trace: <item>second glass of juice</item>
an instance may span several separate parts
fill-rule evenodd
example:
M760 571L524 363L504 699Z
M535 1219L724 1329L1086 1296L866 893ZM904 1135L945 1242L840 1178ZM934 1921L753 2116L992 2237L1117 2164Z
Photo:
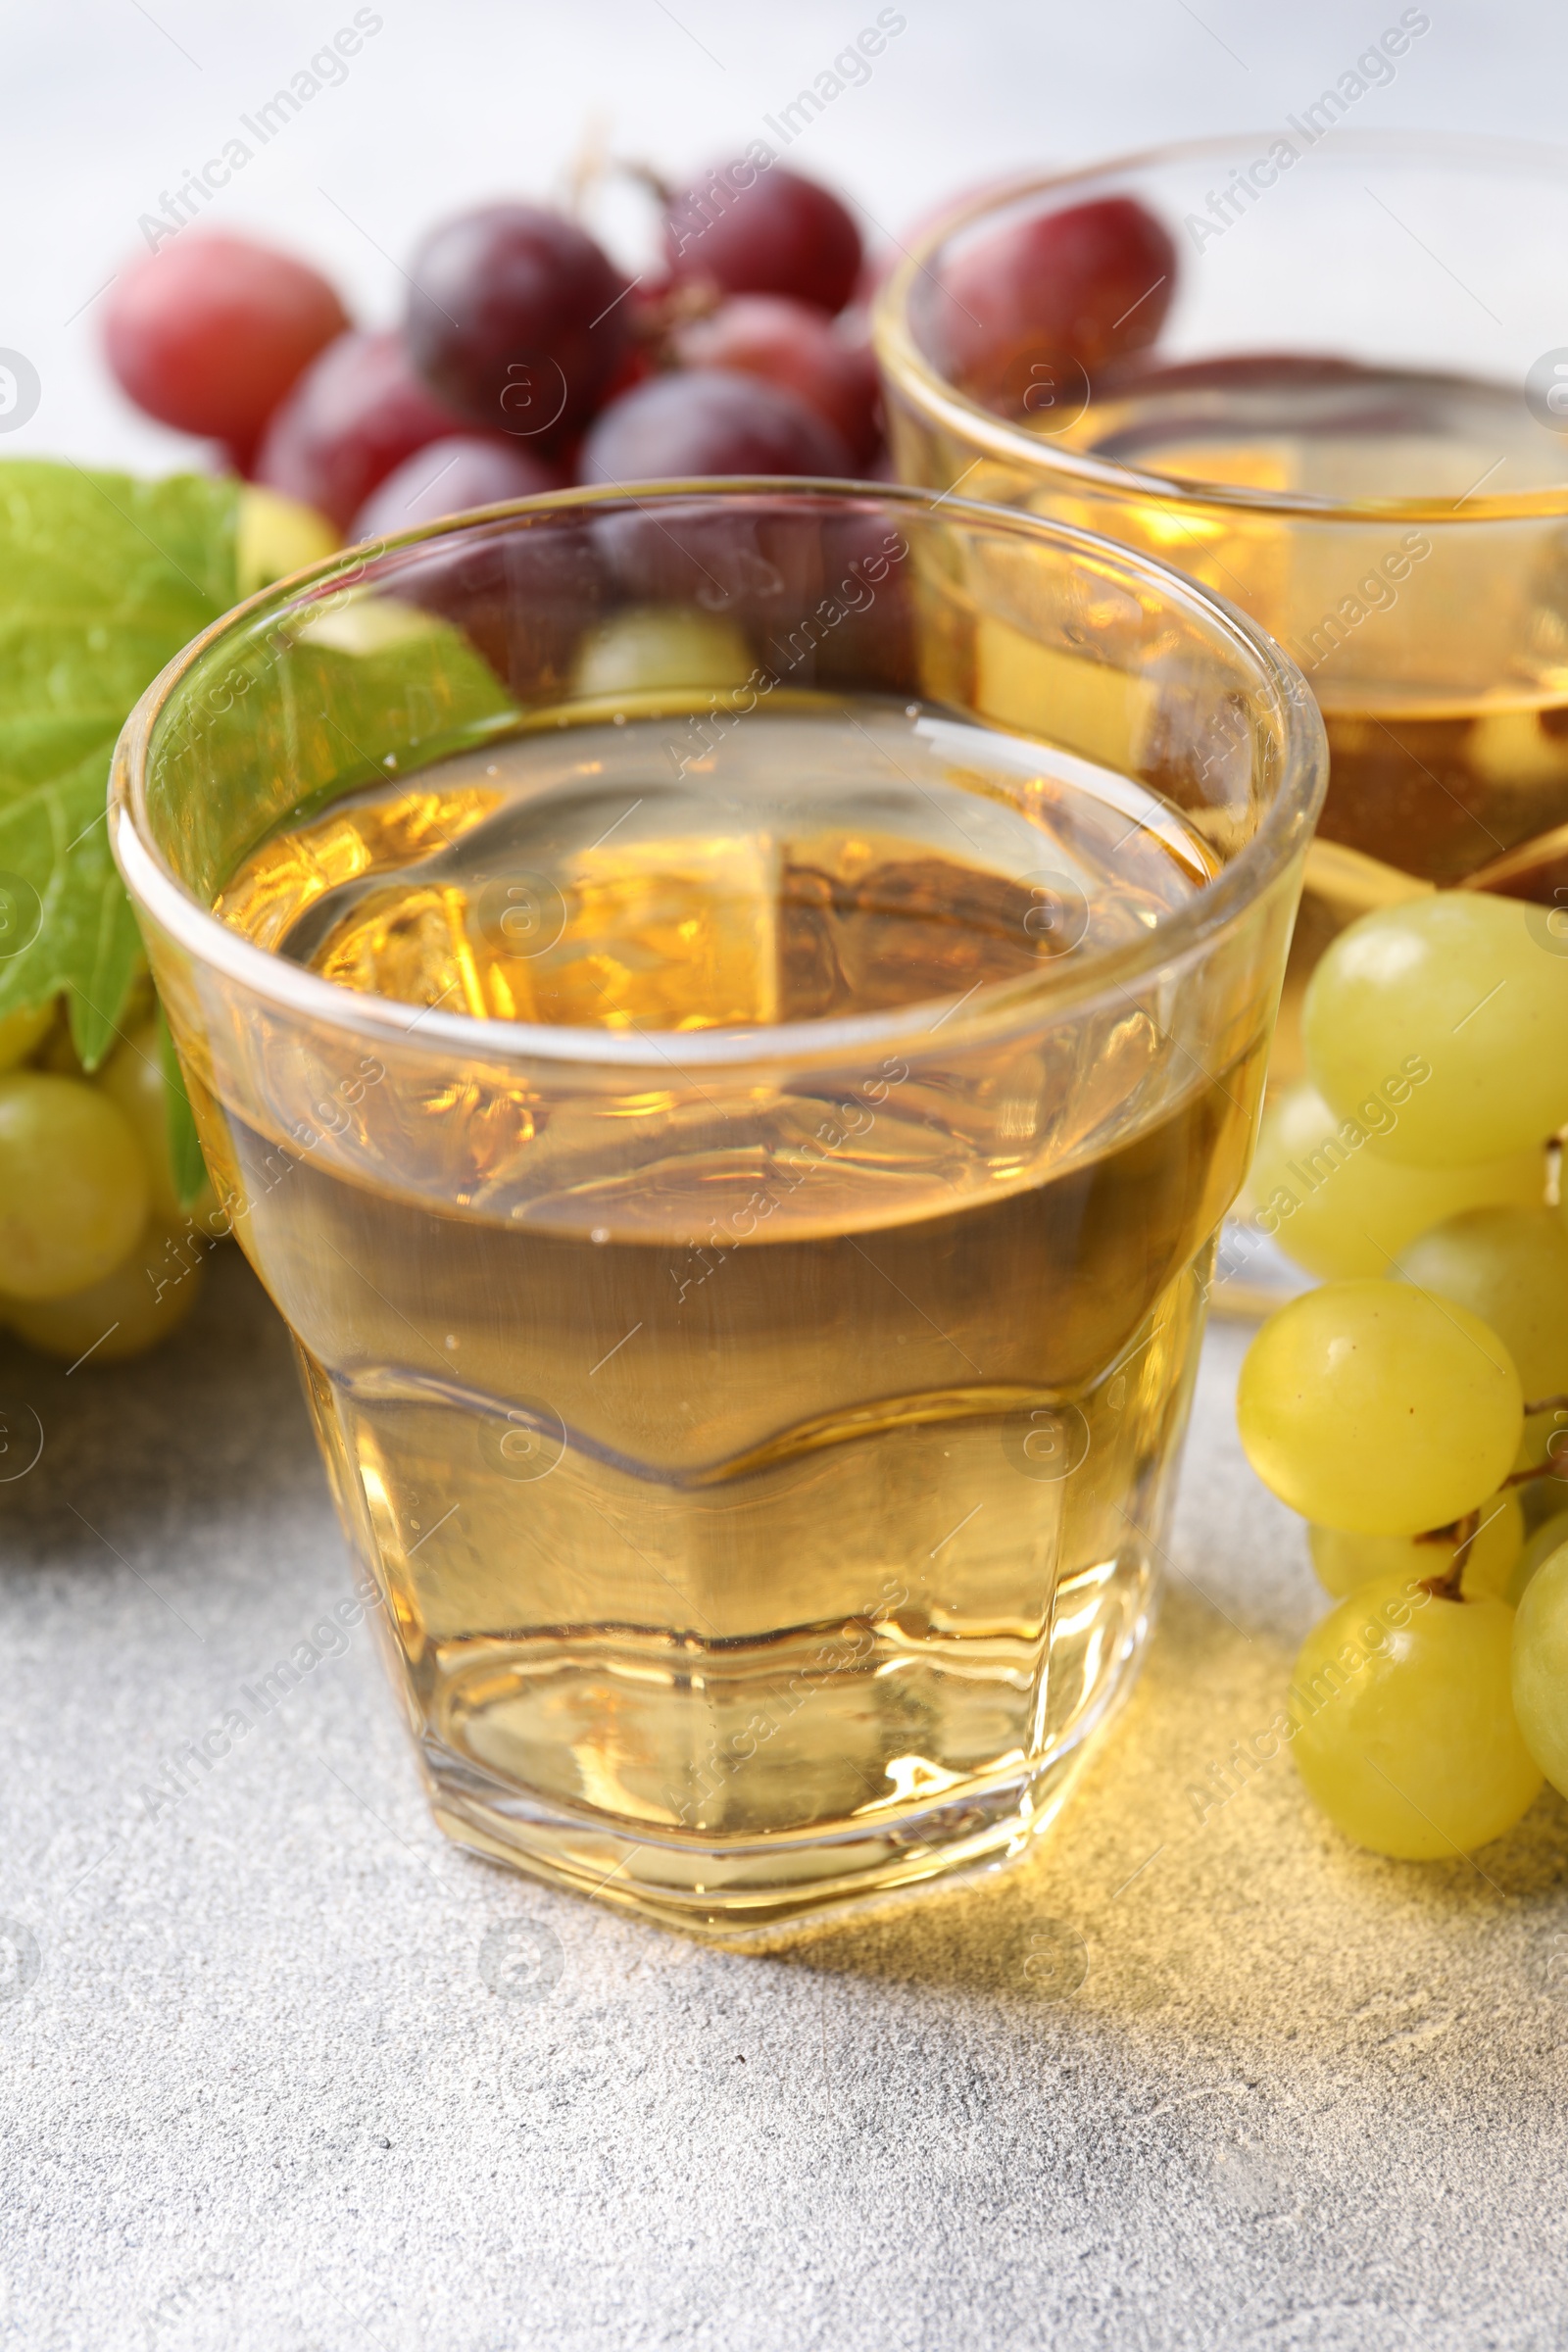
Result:
M1465 885L1549 899L1568 871L1568 157L1506 142L1356 131L1354 102L1422 37L1411 11L1354 74L1268 135L1206 141L1019 185L976 200L934 228L885 287L877 326L896 457L903 478L1071 521L1161 557L1249 612L1300 664L1327 721L1332 771L1293 956L1274 1073L1298 1073L1298 995L1326 942L1354 915L1424 888Z
M344 1525L381 1592L387 1649L441 1824L457 1838L563 1884L702 1933L740 1936L1020 1851L1057 1803L1072 1762L1124 1689L1148 1624L1217 1226L1244 1174L1323 760L1320 722L1294 670L1254 629L1159 566L1062 529L907 492L747 483L539 501L349 555L243 608L166 673L130 723L118 760L114 824L213 1170L242 1244L290 1326Z

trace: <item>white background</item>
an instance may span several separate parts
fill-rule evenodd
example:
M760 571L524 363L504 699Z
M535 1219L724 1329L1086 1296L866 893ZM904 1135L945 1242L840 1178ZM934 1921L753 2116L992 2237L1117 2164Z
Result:
M877 16L877 0L377 0L382 23L339 86L322 90L215 199L207 218L286 241L329 270L365 323L392 322L402 306L401 265L431 221L479 198L555 195L587 139L679 174L736 151ZM142 244L137 219L211 156L354 16L354 0L52 0L0 7L0 114L5 200L0 209L0 346L24 351L43 378L39 412L5 450L158 469L202 460L200 448L138 418L111 386L98 355L99 289ZM1402 0L1095 0L1069 7L1053 0L903 0L907 28L890 43L866 85L844 92L790 149L791 165L838 184L862 209L869 243L900 234L933 202L995 174L1219 130L1265 129L1309 103L1400 15ZM1430 0L1431 29L1354 110L1357 128L1398 124L1556 138L1568 104L1568 12L1530 0ZM625 259L637 260L644 209L628 195L603 217Z

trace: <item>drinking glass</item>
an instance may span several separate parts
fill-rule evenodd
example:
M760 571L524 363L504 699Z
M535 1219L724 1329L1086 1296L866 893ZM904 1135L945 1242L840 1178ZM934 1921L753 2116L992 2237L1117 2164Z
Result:
M458 1841L602 1899L710 1936L757 1938L809 1914L1016 1855L1051 1817L1085 1742L1123 1693L1146 1633L1200 1327L1211 1238L1244 1174L1324 757L1319 719L1289 662L1249 622L1157 564L1062 527L904 489L748 481L550 496L348 552L246 604L186 650L142 699L116 757L111 819L212 1171L242 1246L290 1328L343 1527L385 1600L376 1612L439 1824Z
M936 224L884 287L875 324L901 478L1073 522L1160 557L1241 607L1297 660L1325 714L1332 767L1288 977L1274 1074L1299 1073L1298 996L1326 942L1354 915L1437 885L1548 898L1568 874L1568 331L1561 260L1568 234L1568 157L1505 141L1357 131L1354 109L1420 35L1406 25L1276 133L1180 146L992 192ZM1099 316L1018 337L988 372L984 346L1017 322L975 314L976 256L1069 214L1085 234L1085 206L1096 210L1103 265L1142 257L1144 277Z

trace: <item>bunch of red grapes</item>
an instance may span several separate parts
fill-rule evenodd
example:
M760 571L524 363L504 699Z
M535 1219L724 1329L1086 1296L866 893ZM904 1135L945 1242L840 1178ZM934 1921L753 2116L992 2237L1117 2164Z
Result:
M194 232L139 262L117 281L106 317L108 358L122 388L155 418L223 444L237 472L317 509L351 539L380 536L477 506L564 486L724 474L885 476L888 471L864 304L875 282L854 216L834 193L776 163L715 168L680 193L663 191L663 266L632 281L576 220L531 204L499 201L437 226L410 262L408 308L399 331L356 330L332 285L307 264L244 237ZM963 256L943 290L953 371L988 400L1027 346L1092 366L1152 340L1169 301L1175 256L1163 229L1136 205L1117 198L997 229ZM1123 326L1119 314L1157 281L1160 290Z

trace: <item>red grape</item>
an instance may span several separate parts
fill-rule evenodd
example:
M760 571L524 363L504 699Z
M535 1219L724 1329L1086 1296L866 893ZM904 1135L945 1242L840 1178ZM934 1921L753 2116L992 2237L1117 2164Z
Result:
M749 295L733 298L710 316L678 329L674 339L677 355L686 366L729 368L756 375L795 393L839 430L856 464L869 457L877 446L879 383L874 360L865 341L852 341L816 309L784 296Z
M414 364L431 386L471 423L554 448L571 437L595 412L623 359L632 332L627 281L595 241L565 218L538 208L507 202L483 208L447 222L430 235L415 258L405 335Z
M143 410L171 426L224 441L242 462L249 459L268 417L316 355L344 331L349 322L334 288L318 271L287 255L238 236L210 232L188 235L158 253L138 258L116 281L105 309L104 331L109 365L124 391Z
M630 603L692 604L741 626L762 665L796 685L869 684L887 692L918 691L909 540L899 518L869 503L736 490L723 500L674 497L611 504L600 519L594 537L609 571Z
M480 435L454 435L428 444L392 470L371 494L350 524L347 537L353 541L384 537L479 507L539 494L558 488L558 476L542 461L506 442Z
M901 695L921 692L911 541L895 512L848 505L825 515L821 524L822 596L816 606L818 619L834 615L832 627L816 646L814 684L835 682Z
M1117 196L1002 226L955 254L942 270L943 297L936 308L936 356L966 391L993 404L1016 409L1043 368L1062 363L1087 372L1154 342L1173 297L1177 263L1176 248L1162 224L1133 199Z
M730 369L701 368L664 374L635 388L603 413L585 437L579 457L579 479L591 483L736 474L843 475L852 461L837 429L791 392Z
M736 618L750 633L775 625L791 626L821 596L820 532L813 515L781 511L771 495L736 493L724 500L663 496L656 504L632 497L612 505L597 521L593 539L602 563L625 597L633 603L690 604Z
M259 453L256 471L259 481L312 505L345 529L372 490L408 457L434 441L466 431L463 420L442 405L414 372L395 333L340 335L313 364L272 417Z
M776 164L760 167L748 161L710 170L701 181L670 202L663 232L671 275L677 282L710 281L728 292L783 294L835 314L849 301L860 270L861 242L856 221L842 202L827 189Z
M518 703L555 702L567 694L583 636L603 616L608 564L592 541L599 518L585 532L580 510L543 511L522 526L506 520L471 525L460 534L434 536L370 559L373 576L400 599L443 618L463 632Z
M884 245L864 257L855 292L855 305L869 310L881 288L900 262L924 242L927 233L941 221L989 198L999 197L1018 184L1015 172L966 184L962 189L950 192L938 203L926 206L904 228L902 241Z

